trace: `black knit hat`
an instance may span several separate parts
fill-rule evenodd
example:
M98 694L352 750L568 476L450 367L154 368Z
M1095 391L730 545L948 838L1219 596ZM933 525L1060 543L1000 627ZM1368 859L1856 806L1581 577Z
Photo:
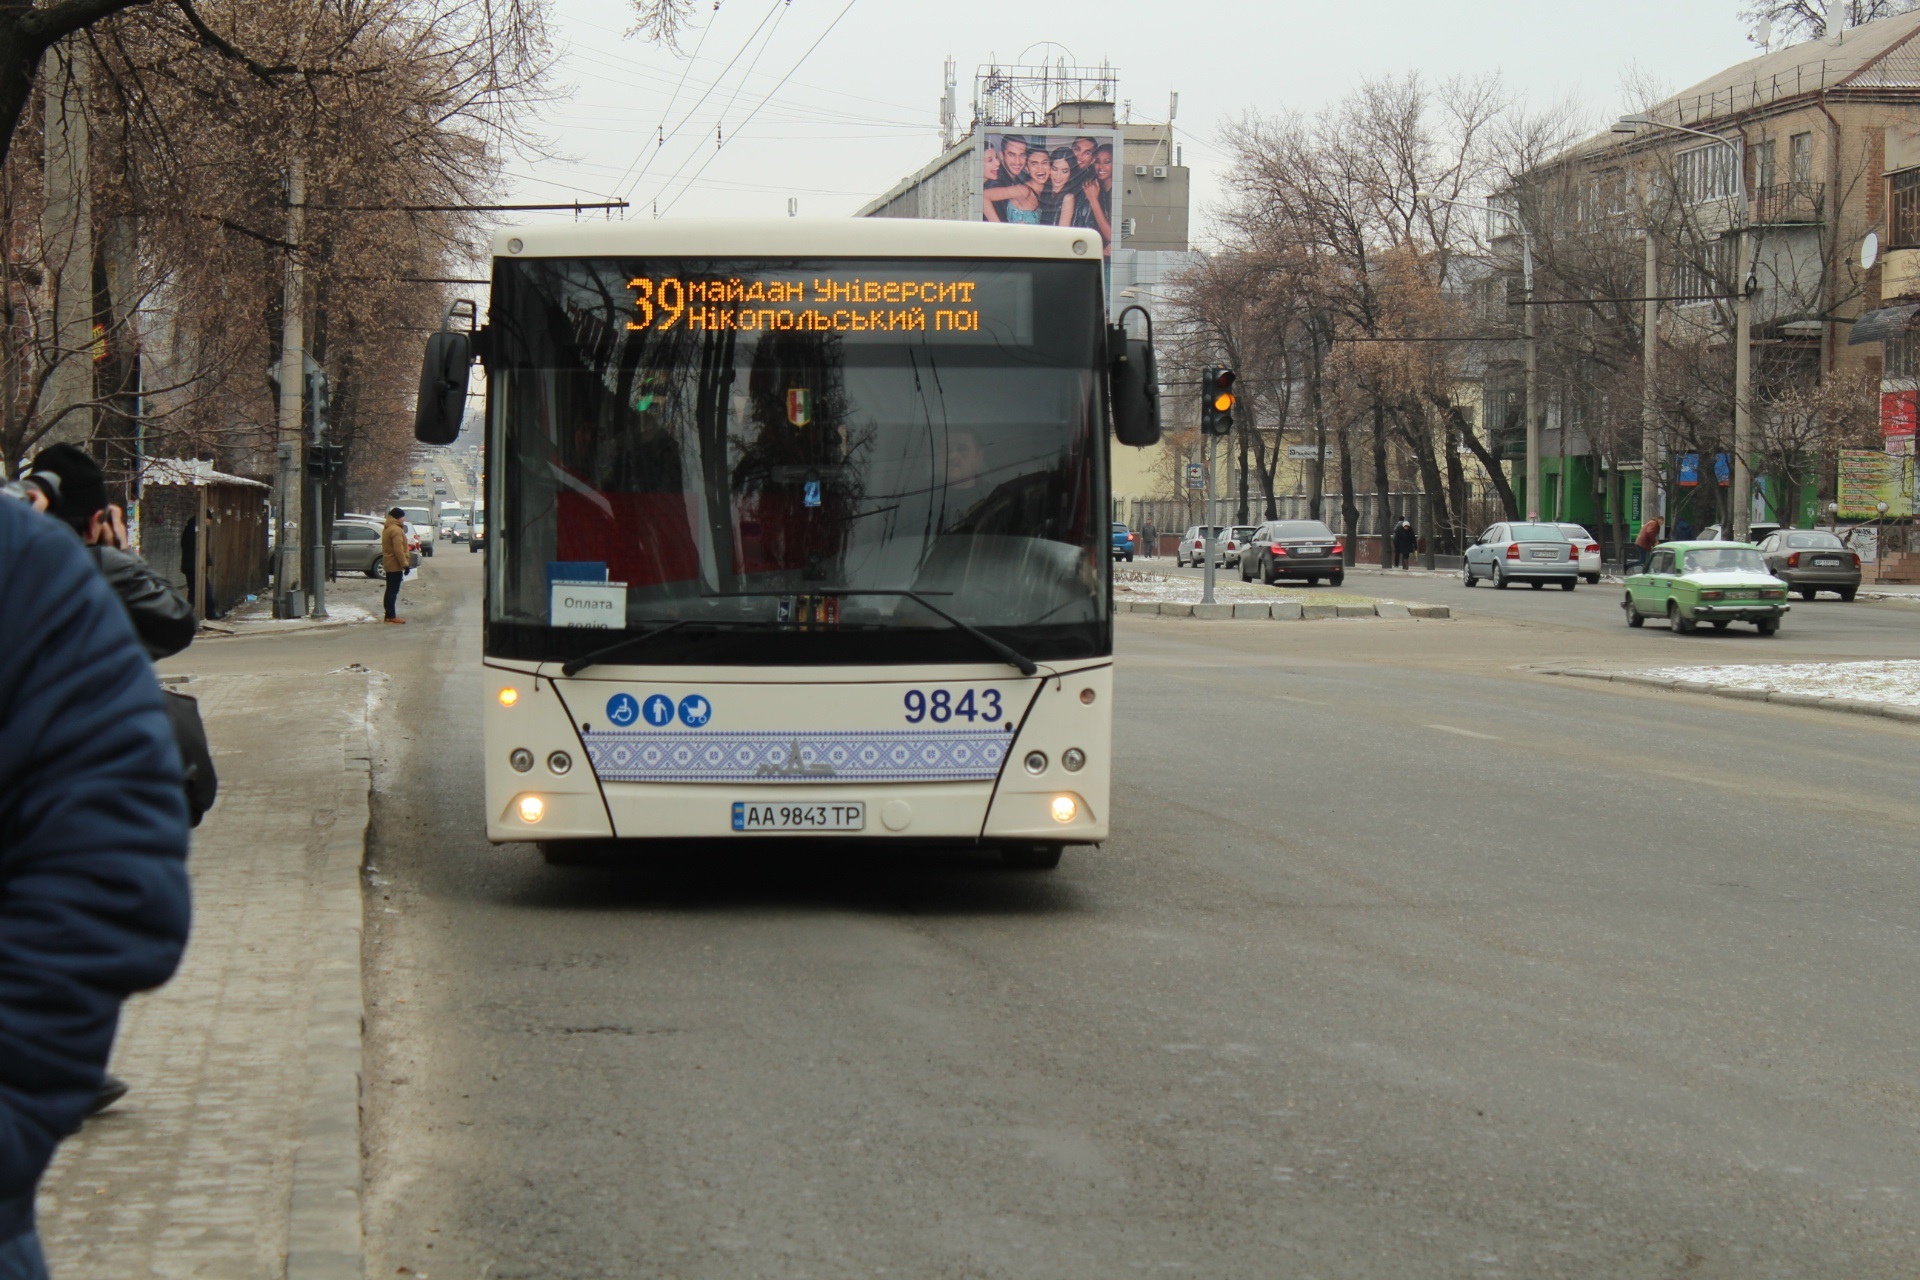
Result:
M95 514L105 509L109 502L104 473L99 463L81 448L69 443L58 443L41 449L30 464L23 478L38 482L49 494L51 515L84 532Z
M388 517L405 520L405 511L397 506L390 509Z

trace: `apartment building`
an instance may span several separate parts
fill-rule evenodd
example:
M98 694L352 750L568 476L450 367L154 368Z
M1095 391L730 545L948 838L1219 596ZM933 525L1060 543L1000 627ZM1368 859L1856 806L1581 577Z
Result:
M1600 526L1614 517L1631 527L1657 507L1698 527L1725 510L1727 464L1676 444L1688 430L1709 438L1717 426L1690 422L1681 371L1660 369L1660 355L1683 360L1688 349L1727 352L1738 334L1736 295L1748 292L1754 414L1761 430L1778 389L1832 381L1869 383L1882 369L1876 335L1888 317L1855 327L1892 295L1913 300L1906 318L1920 314L1920 11L1847 29L1837 38L1803 42L1732 66L1636 115L1524 176L1510 195L1519 218L1533 220L1536 241L1589 235L1595 263L1611 251L1613 271L1569 272L1546 251L1536 299L1542 324L1574 332L1589 319L1595 343L1644 343L1649 315L1660 337L1652 402L1627 403L1626 388L1586 375L1577 356L1544 359L1539 406L1542 494L1521 499L1546 515ZM1833 483L1812 461L1756 465L1753 519L1808 521ZM1519 368L1509 359L1489 367L1485 401L1520 490L1524 423ZM1915 211L1897 231L1888 224L1889 188L1910 192ZM1718 449L1730 448L1733 379L1725 394L1700 406L1729 420ZM1518 254L1516 223L1495 237L1504 255ZM1738 365L1724 359L1701 374L1703 384ZM1876 259L1869 233L1891 250Z

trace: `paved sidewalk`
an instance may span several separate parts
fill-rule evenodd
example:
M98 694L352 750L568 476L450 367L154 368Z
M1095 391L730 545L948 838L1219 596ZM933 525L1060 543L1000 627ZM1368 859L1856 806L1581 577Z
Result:
M175 687L200 699L221 777L220 801L194 836L194 927L182 970L168 986L127 1005L111 1067L133 1086L128 1098L64 1144L40 1195L40 1225L55 1280L110 1280L154 1276L210 1280L361 1276L357 1121L360 1042L360 866L368 817L367 671L354 666L333 672L198 675ZM192 671L200 645L170 666Z

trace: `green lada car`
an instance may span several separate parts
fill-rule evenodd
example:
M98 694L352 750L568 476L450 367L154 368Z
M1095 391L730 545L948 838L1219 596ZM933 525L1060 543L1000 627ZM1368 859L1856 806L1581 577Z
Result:
M1629 627L1641 627L1648 617L1665 617L1674 632L1687 633L1703 622L1723 631L1734 621L1753 622L1762 636L1776 633L1782 616L1789 611L1787 583L1768 573L1760 551L1750 544L1726 542L1672 542L1654 547L1643 570L1626 578L1623 607Z

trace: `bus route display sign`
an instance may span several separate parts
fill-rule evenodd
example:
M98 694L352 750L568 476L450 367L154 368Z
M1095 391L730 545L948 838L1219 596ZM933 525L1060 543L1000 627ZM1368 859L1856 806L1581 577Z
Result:
M733 277L697 278L666 275L631 277L632 314L625 327L632 332L666 332L679 327L697 331L848 333L973 333L981 330L984 293L977 279L876 277L856 275L770 279Z

